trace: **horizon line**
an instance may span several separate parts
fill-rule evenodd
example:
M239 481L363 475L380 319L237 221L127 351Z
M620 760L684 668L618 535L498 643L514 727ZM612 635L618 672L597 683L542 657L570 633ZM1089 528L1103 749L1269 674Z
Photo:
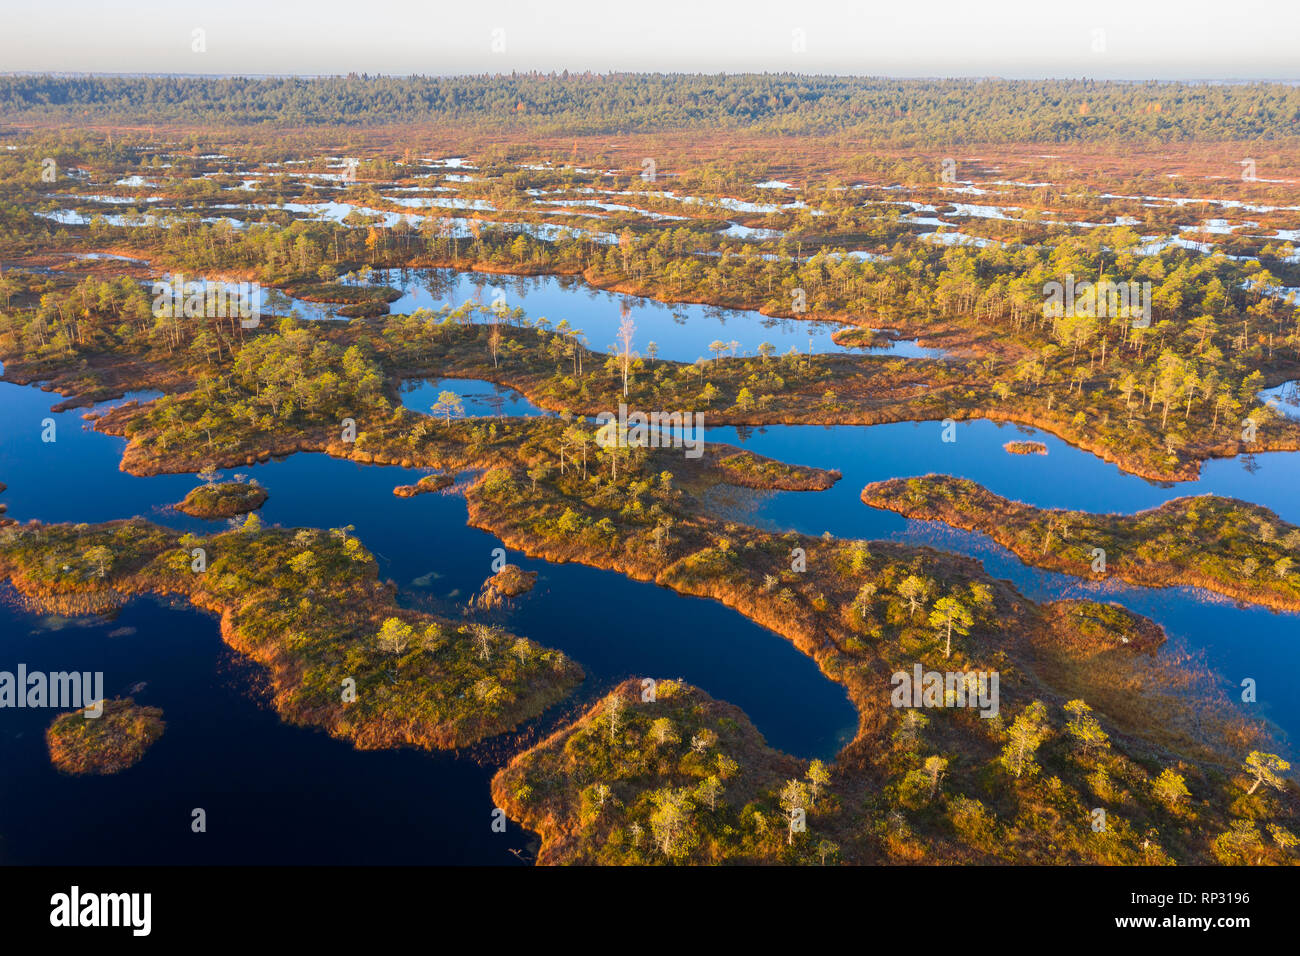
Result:
M1029 77L1014 77L989 74L940 75L915 75L751 70L747 71L697 71L675 70L667 71L567 69L559 70L512 70L508 72L394 73L351 71L344 73L271 73L233 72L228 73L80 71L76 70L18 70L0 71L0 77L37 77L68 78L72 77L142 79L158 78L213 79L428 79L547 77L580 76L709 77L751 77L823 78L925 82L956 81L988 81L1022 83L1068 81L1127 84L1300 84L1300 75L1289 77L1268 77L1214 76L1166 78L1152 77L1098 77L1086 75L1041 75Z

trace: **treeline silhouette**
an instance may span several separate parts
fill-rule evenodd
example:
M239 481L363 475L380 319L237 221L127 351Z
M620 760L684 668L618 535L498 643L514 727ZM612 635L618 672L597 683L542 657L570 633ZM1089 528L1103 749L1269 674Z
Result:
M776 134L852 134L865 144L893 142L1020 142L1222 140L1287 137L1300 127L1300 87L1281 83L1226 84L1073 80L1013 81L994 79L898 79L780 74L572 74L566 73L440 77L347 76L322 78L21 76L0 77L0 116L8 118L68 118L160 123L291 126L455 123L547 133L584 134L721 129Z

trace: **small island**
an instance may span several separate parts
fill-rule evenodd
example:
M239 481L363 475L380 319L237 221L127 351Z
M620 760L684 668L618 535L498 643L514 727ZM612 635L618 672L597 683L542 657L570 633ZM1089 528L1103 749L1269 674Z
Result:
M415 484L395 486L392 493L399 497L413 497L417 495L441 490L451 486L455 481L450 475L442 474L425 475Z
M152 744L161 736L165 728L161 708L140 706L131 698L106 700L102 704L102 715L87 717L85 709L59 715L45 732L51 761L58 770L69 775L106 775L120 772L138 763Z
M1038 441L1028 441L1018 440L1005 443L1003 447L1008 453L1020 455L1048 455L1048 450L1046 444Z
M871 349L890 348L897 340L896 333L864 326L846 326L835 331L832 335L833 342L841 346L855 348Z
M841 476L840 472L789 464L725 446L717 446L712 457L713 465L722 481L734 486L763 490L808 491L819 491L829 489Z
M341 304L336 314L342 318L374 317L388 314L390 303L402 298L402 292L387 285L377 286L325 280L316 282L291 283L286 289L290 294L304 301L316 303Z
M184 500L175 506L177 510L190 516L208 519L219 519L232 517L253 511L261 507L269 497L268 492L255 482L232 481L220 483L211 483L195 488L187 494Z
M531 591L535 584L537 572L524 571L516 565L506 564L484 583L476 602L481 608L488 609L497 607L509 600Z

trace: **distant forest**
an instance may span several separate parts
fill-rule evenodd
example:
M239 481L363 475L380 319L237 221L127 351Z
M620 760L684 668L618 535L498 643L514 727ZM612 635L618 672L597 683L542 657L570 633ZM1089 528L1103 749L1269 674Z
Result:
M1276 83L1222 84L1093 81L919 80L779 74L561 74L441 77L227 78L0 76L0 118L31 121L86 120L141 124L302 126L417 124L453 124L544 134L596 134L720 130L793 135L852 135L865 144L906 143L1245 140L1293 137L1300 128L1300 86Z

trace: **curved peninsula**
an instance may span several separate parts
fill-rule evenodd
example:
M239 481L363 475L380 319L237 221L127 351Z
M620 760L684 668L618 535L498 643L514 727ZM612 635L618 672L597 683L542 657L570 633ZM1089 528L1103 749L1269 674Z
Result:
M178 534L140 519L93 525L45 525L35 522L0 529L0 571L35 605L65 613L105 612L141 594L174 595L221 616L221 634L226 643L267 668L273 706L287 722L321 728L363 750L408 745L431 749L462 747L508 730L564 697L584 677L581 668L566 656L492 626L454 621L398 607L391 587L378 581L375 559L345 530L267 528L252 514L241 528L205 537Z
M1134 515L1098 514L1042 508L1002 498L970 480L934 474L918 478L896 479L873 483L863 488L862 501L874 507L895 511L909 518L941 521L954 527L984 533L1031 566L1097 579L1113 576L1140 586L1184 586L1208 590L1242 601L1281 610L1300 611L1300 528L1283 521L1269 509L1235 499L1212 495L1182 497Z

